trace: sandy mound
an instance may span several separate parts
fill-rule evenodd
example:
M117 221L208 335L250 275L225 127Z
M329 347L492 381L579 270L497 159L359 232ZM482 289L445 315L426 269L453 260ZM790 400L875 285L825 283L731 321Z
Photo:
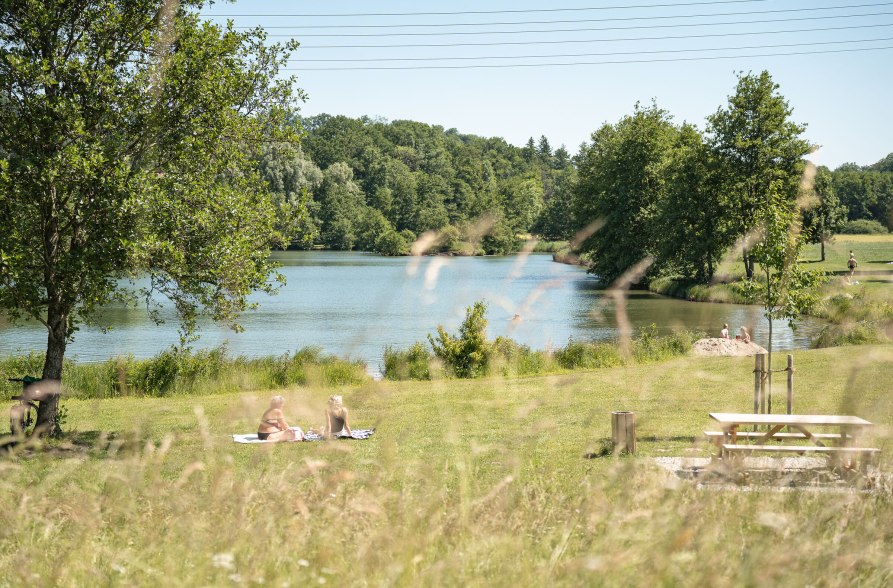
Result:
M692 354L698 356L750 356L762 353L767 353L765 349L754 343L745 343L739 340L734 339L712 338L704 338L695 342L692 347Z

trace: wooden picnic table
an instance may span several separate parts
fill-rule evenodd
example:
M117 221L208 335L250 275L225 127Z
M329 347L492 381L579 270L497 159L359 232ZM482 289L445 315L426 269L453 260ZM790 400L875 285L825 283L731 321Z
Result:
M859 446L857 441L873 423L859 417L846 415L809 415L730 413L709 413L710 417L719 424L722 432L705 432L708 437L713 437L719 441L721 458L736 453L750 453L756 451L788 453L818 452L835 457L847 457L851 461L858 457L870 457L878 453L879 449ZM766 427L766 431L740 431L741 427L753 425ZM803 440L810 441L811 445L802 445ZM784 432L785 427L790 431Z

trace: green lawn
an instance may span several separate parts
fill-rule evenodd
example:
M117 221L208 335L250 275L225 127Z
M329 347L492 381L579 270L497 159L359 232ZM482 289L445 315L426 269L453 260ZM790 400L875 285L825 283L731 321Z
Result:
M341 388L355 427L377 427L368 441L245 446L230 442L230 433L253 431L272 391L199 397L65 401L73 442L0 458L0 586L133 586L259 585L536 586L770 585L883 586L893 577L892 489L869 493L839 493L703 490L665 476L647 458L658 456L707 456L700 432L710 426L708 411L749 411L752 399L752 358L686 358L664 363L545 377L498 380L373 383ZM893 462L892 346L797 351L795 409L802 413L855 413L879 424L872 441L883 449L882 465L888 472ZM605 447L612 410L634 410L638 417L638 456L585 458ZM330 388L285 389L287 416L298 425L318 424ZM775 411L783 407L783 384L779 381Z
M812 269L820 269L831 272L844 273L848 272L847 263L849 252L853 251L858 262L857 272L869 272L884 271L893 273L893 234L885 235L837 235L831 243L826 243L825 248L826 261L821 262L820 246L816 244L810 244L804 248L801 258Z

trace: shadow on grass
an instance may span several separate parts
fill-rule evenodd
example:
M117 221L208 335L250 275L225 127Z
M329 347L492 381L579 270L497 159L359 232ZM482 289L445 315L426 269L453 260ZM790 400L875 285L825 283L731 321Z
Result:
M139 451L142 446L141 440L136 435L102 431L77 431L64 434L63 438L55 439L41 439L33 437L18 438L11 436L0 437L0 456L32 457L38 455L47 455L59 457L71 457L79 455L97 458L114 458L121 454Z
M602 438L597 441L594 449L582 455L587 459L592 459L614 455L614 447L611 438ZM637 443L680 442L690 443L694 445L696 440L695 436L664 436L662 437L654 436L637 437Z

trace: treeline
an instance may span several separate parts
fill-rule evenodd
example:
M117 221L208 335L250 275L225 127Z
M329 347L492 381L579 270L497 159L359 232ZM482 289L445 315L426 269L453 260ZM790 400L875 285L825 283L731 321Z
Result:
M265 146L259 168L278 199L280 226L287 233L301 236L291 247L321 246L342 250L359 249L389 255L408 254L410 245L420 234L434 230L440 237L432 246L441 251L496 254L516 251L520 245L519 236L530 232L562 238L570 229L568 216L556 213L554 202L566 201L575 171L565 147L553 150L546 136L519 149L500 138L484 138L413 121L387 121L324 114L296 121L306 132L299 149L288 145Z
M855 233L860 232L885 232L893 230L893 152L873 165L862 166L852 163L843 164L832 172L832 188L841 205L846 209L846 222L840 226L841 232Z
M792 121L792 110L767 71L759 74L740 74L735 91L707 120L703 131L690 123L676 124L668 112L655 106L637 106L632 114L598 129L577 157L578 175L569 208L577 230L590 225L595 232L580 246L580 253L590 261L594 272L609 282L624 275L633 282L667 277L691 283L708 283L715 275L719 262L734 247L743 260L747 279L754 279L755 263L763 267L785 267L784 258L796 259L803 241L822 243L845 228L847 221L868 219L890 225L891 156L870 169L846 166L834 171L813 167L806 159L815 147L802 137L806 125ZM775 248L766 248L767 234L774 235Z

